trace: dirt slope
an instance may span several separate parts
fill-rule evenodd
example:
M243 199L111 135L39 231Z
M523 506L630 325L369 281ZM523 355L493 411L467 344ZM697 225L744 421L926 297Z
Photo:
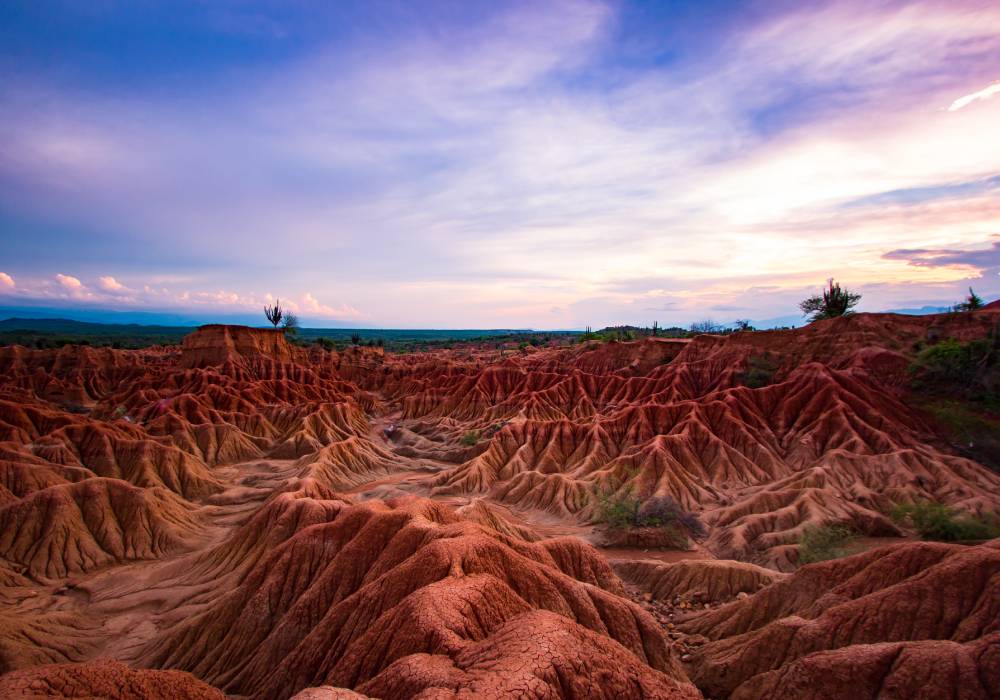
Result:
M885 515L893 504L927 498L979 513L1000 511L1000 476L953 452L907 394L906 369L920 342L984 337L1000 314L989 308L976 313L918 317L863 313L794 330L502 351L477 345L397 356L370 347L334 352L294 347L276 332L214 325L192 334L181 349L0 348L0 673L0 691L55 697L115 696L127 687L138 697L445 697L841 697L848 692L896 697L986 696L1000 685L1000 544L968 546L904 542L800 569L796 541L809 526L840 523L880 541L908 535ZM702 520L707 534L689 551L595 548L605 537L594 522L600 497L669 497Z

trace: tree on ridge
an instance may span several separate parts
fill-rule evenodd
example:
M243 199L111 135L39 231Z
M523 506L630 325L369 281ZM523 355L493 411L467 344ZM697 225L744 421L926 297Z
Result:
M861 298L861 294L853 293L837 284L833 278L828 278L828 288L823 290L821 294L810 297L800 303L800 308L804 315L808 315L810 321L839 317L853 313L852 308L857 305Z

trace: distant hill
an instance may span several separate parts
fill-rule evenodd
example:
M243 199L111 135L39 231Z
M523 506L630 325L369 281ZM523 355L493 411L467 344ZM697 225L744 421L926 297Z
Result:
M192 331L192 327L174 326L146 325L133 323L127 324L111 324L87 322L57 318L9 318L0 321L0 331L33 331L45 333L98 334L132 334L136 333L151 334L176 334L183 335Z
M0 344L7 345L18 344L33 347L58 347L68 344L83 344L129 348L176 344L195 329L190 326L150 325L131 323L126 324L89 322L60 318L29 318L16 317L0 320ZM302 328L297 335L298 340L312 341L322 338L343 344L351 342L357 337L362 342L380 341L393 347L417 345L424 343L446 343L481 339L530 335L538 333L527 329L362 329L340 328ZM544 335L577 335L577 331L546 331Z

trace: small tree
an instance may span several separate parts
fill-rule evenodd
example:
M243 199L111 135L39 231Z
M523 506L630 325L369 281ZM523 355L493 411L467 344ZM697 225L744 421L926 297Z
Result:
M807 298L799 305L804 315L809 316L810 321L839 317L853 313L851 309L858 304L861 298L860 294L853 293L843 288L830 277L827 289L823 290L822 294Z
M982 308L984 305L982 298L975 293L971 287L969 287L969 295L964 302L960 303L955 306L955 310L962 312L973 311Z
M722 326L710 318L690 324L690 331L694 333L710 334L722 332Z
M269 322L271 322L275 329L277 328L283 317L283 313L280 304L280 299L278 299L273 306L265 305L264 310L266 316Z
M292 335L297 334L300 328L298 317L293 312L285 312L283 318L282 327L285 332Z

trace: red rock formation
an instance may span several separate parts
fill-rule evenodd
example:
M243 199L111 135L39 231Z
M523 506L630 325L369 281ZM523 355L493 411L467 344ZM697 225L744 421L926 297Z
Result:
M283 362L293 360L292 347L286 342L284 329L252 328L246 326L214 324L201 326L198 330L184 337L181 358L181 367L193 368L220 365L227 361L247 358L266 357Z
M156 641L144 660L154 666L186 669L228 691L260 697L287 697L301 688L326 684L370 694L368 687L399 689L405 681L412 689L398 698L417 694L420 681L442 688L486 688L502 680L476 671L485 648L505 664L521 665L527 653L513 631L538 622L540 636L557 644L539 662L552 665L551 670L539 669L533 684L551 684L592 653L616 659L603 672L594 658L596 678L607 676L609 693L645 686L661 697L696 697L668 653L663 634L649 615L621 597L621 586L597 553L576 539L559 539L531 544L464 521L449 510L426 500L411 499L389 504L339 505L329 512L330 522L304 527L259 561L232 593ZM447 686L434 669L452 668ZM530 616L548 610L555 619ZM582 675L580 689L595 681Z
M697 599L701 601L728 601L740 594L752 594L773 583L782 579L784 575L769 569L746 563L728 560L693 560L668 563L641 560L621 562L614 565L615 572L625 581L650 594L654 600L668 599L676 597L685 600Z
M943 697L961 687L964 698L988 698L1000 684L1000 541L975 547L927 543L894 545L843 559L807 566L747 599L693 616L681 626L686 632L704 635L710 640L693 657L690 676L703 691L714 697L834 697L848 686L849 676L859 693L877 695L891 689L893 697Z
M187 504L169 491L154 488L140 489L120 480L95 478L78 483L58 485L37 491L23 499L0 508L0 556L23 565L32 576L43 578L60 578L74 572L86 571L129 560L155 558L184 546L199 530Z
M225 700L221 692L185 673L177 671L134 670L119 662L104 659L84 664L65 664L41 666L11 673L0 678L0 698L102 698L106 700L161 700L165 698L180 700Z
M1000 511L1000 476L953 453L907 396L906 368L918 340L983 337L1000 312L928 317L860 314L795 330L544 348L502 357L495 349L468 347L398 356L364 348L335 353L294 349L276 332L218 326L199 330L178 350L0 349L0 671L65 660L83 664L4 678L5 687L101 694L109 678L165 694L163 676L125 669L97 671L87 661L104 652L141 665L185 669L226 691L261 698L285 698L301 690L328 696L429 697L530 695L544 697L697 697L669 646L677 641L635 602L598 552L578 538L546 535L584 532L597 513L595 493L670 496L709 527L699 550L790 571L798 567L796 543L806 526L837 522L878 537L902 534L884 514L894 502L928 498L977 512ZM836 697L853 684L869 695L962 692L984 697L997 673L997 548L910 544L800 569L791 576L737 562L618 563L618 573L654 599L740 600L683 620L684 648L698 647L685 668L710 697ZM747 386L747 372L762 363L774 371L757 389Z

